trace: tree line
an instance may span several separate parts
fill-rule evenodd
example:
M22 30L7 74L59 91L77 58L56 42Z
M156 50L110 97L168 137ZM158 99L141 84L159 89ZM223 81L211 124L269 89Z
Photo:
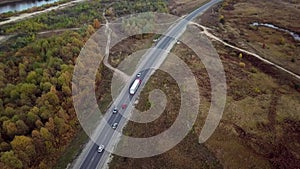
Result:
M103 10L112 7L114 12L111 16L116 16L121 15L123 11L129 9L133 1L121 1L104 6L109 2L98 0L93 1L85 2L75 5L74 7L42 14L33 18L18 22L13 24L5 25L0 28L0 33L5 34L19 34L16 38L0 45L0 159L0 168L6 169L11 168L48 168L54 165L55 162L68 143L72 140L80 128L73 106L72 99L71 83L73 70L77 56L78 56L83 45L101 24ZM155 10L165 9L166 5L161 1L155 2L138 0L136 6L129 12L142 11L147 8ZM64 28L69 28L72 27L80 27L79 31L67 31L63 33L48 37L40 37L36 34L40 31ZM97 78L98 83L102 78ZM99 70L101 73L101 66Z

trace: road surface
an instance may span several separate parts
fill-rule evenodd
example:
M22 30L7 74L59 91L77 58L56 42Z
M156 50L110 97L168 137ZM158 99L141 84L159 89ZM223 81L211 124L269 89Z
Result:
M134 81L136 73L141 72L141 78L142 82L139 88L134 96L130 96L129 91L128 92L130 84L127 84L120 93L116 100L111 106L106 113L104 117L107 120L102 120L105 124L106 122L110 125L106 125L99 133L100 133L97 138L97 142L102 144L106 147L113 142L117 138L114 138L114 131L108 128L114 123L119 123L117 130L120 131L125 126L127 114L134 108L132 104L150 77L154 73L154 69L148 69L154 67L158 68L163 62L167 58L168 53L185 30L187 25L196 17L200 15L212 6L222 0L212 0L197 9L182 19L178 22L171 26L167 33L161 38L154 48L150 49L143 58L144 59L139 66L135 73L133 77L131 77L130 83ZM80 156L75 164L73 168L87 169L91 169L102 168L107 161L110 154L105 150L100 153L98 151L98 145L90 141L82 152ZM112 113L113 108L118 108L119 112L115 114ZM125 104L128 106L124 109L120 108Z

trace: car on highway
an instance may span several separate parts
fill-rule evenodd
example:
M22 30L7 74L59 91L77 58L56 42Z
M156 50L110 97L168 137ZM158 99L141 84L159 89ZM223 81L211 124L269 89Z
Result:
M104 145L100 145L98 148L98 152L101 153L104 149Z
M122 109L126 109L127 105L126 104L122 104Z
M116 129L118 125L118 123L114 123L112 126L113 129Z
M114 114L118 113L118 109L116 108L114 108L112 112L114 113L112 114Z
M135 76L139 78L141 76L141 72L140 72Z
M153 42L156 44L160 41L163 36L159 36L161 37L155 38L154 37Z

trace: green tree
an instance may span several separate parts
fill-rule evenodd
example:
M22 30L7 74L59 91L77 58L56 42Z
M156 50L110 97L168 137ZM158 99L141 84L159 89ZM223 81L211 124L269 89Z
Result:
M42 127L40 130L41 137L45 140L44 143L45 143L45 147L48 153L52 152L54 149L53 144L52 142L54 137L53 136L49 131L47 128Z
M0 63L0 87L1 89L4 88L7 83L5 82L7 81L5 76L5 72L4 71L6 66L2 63Z
M52 86L49 92L45 94L42 95L37 101L38 105L40 106L44 106L51 105L55 106L59 105L60 100L59 99L57 95L57 92L54 86Z
M37 93L37 87L33 84L27 83L23 83L21 86L20 91L21 93L25 93L27 95L35 95L33 94Z
M54 121L52 117L50 117L48 121L49 122L46 122L45 126L48 130L49 131L52 133L56 132L55 131L55 125Z
M32 138L25 136L15 136L15 137L11 143L12 148L13 150L24 163L25 161L27 165L30 165L30 162L34 160L36 152L35 150L35 146L33 142Z
M24 104L28 105L32 105L34 100L36 99L36 94L38 93L38 89L34 84L28 83L23 83L22 85L21 83L20 89L20 93L21 103Z
M10 94L10 98L15 101L16 100L20 98L20 95L17 89L15 89L11 91Z
M40 85L41 90L44 92L49 92L52 85L50 82L44 82L43 84L43 81Z
M43 58L45 59L43 59L45 62L47 57L44 57L47 56L48 51L50 51L49 49L50 47L50 45L48 41L49 40L43 39L41 42L41 49L40 54L44 56ZM50 56L50 52L48 55Z
M5 121L4 120L2 127L6 135L10 137L11 138L13 138L17 133L17 128L14 122L12 122L9 120Z
M41 81L38 79L38 75L35 71L31 71L31 73L30 71L26 78L26 82L34 84L37 84L37 82Z
M15 109L9 106L8 105L5 109L4 113L5 112L4 116L5 115L9 117L12 117L15 113L16 112Z
M45 106L42 106L40 109L40 113L39 117L40 116L42 120L47 120L52 116L52 112L55 111L55 109L54 111L52 104L51 106L47 100L45 103Z
M54 118L54 122L55 126L57 129L57 131L59 135L63 135L65 133L69 130L69 126L65 123L64 119L60 118L56 116Z
M3 101L0 97L0 112L2 112L4 111ZM1 117L1 113L0 114Z
M19 169L23 168L23 164L22 164L21 160L18 159L15 155L13 151L7 151L9 152L4 152L1 156L0 160L5 164L10 167L15 169Z
M35 144L36 155L38 156L41 155L45 155L45 150L46 152L45 145L45 139L43 139L39 131L37 130L32 130L31 136Z
M71 60L73 57L73 53L71 49L73 47L69 46L72 44L68 44L68 45L62 47L60 51L60 55L63 60L66 61Z
M10 119L6 116L1 115L0 118L0 123L4 124L3 123L4 121L8 121ZM1 133L6 134L4 132ZM2 126L3 126L3 125L2 124Z
M71 76L70 72L66 71L67 72L63 72L58 78L58 83L61 87L62 86L64 85L69 86L72 78L72 74Z
M2 152L9 151L11 148L9 143L8 145L8 143L3 141L2 143L1 141L0 148L1 153Z
M19 69L19 76L23 78L24 77L26 76L26 66L23 64L21 63L20 62L18 67Z
M45 139L46 140L52 140L53 138L52 134L51 134L47 128L43 127L41 127L40 132L41 137Z
M25 124L23 120L18 120L17 122L16 120L17 134L20 135L24 135L28 134L29 130L29 127Z
M15 85L8 83L10 84L7 84L3 90L4 96L5 97L10 97L10 93L11 91L16 89Z
M35 124L36 121L40 119L38 115L39 114L39 110L36 106L34 107L27 113L26 118L26 122L29 126L30 128L34 128Z
M43 73L42 77L41 82L49 82L50 80L50 76L48 70L49 69L45 69L43 72Z
M62 92L63 92L65 96L71 96L72 92L69 86L70 85L63 85L62 88Z
M86 32L86 33L88 37L92 35L95 31L95 29L90 25L89 24Z

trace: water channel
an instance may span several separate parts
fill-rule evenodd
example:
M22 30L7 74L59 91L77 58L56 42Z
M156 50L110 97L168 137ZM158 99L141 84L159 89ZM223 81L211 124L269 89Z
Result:
M60 0L32 0L28 1L23 1L12 3L7 4L3 5L0 6L0 14L12 11L12 12L16 11L20 11L28 9L34 7L38 7L47 4L53 3L58 1Z
M296 33L286 29L282 28L279 27L272 24L266 23L261 23L255 22L250 25L255 26L262 26L270 28L284 32L285 32L291 35L295 40L300 41L300 35Z

